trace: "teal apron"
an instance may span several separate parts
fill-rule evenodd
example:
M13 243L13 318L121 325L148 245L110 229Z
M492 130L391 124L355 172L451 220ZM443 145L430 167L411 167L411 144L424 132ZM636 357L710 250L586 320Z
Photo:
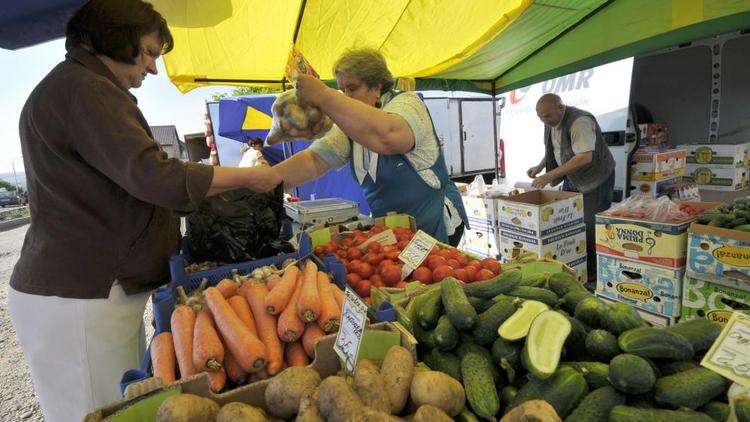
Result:
M359 184L372 211L373 218L383 216L392 211L408 214L415 217L418 228L442 242L449 242L444 220L445 196L449 199L459 213L464 224L468 227L468 221L460 194L454 183L449 179L442 149L438 146L439 156L430 168L440 182L440 189L435 189L426 183L403 154L391 155L378 155L377 161L376 181L367 173ZM353 177L358 180L355 168L354 148L361 147L350 139L352 158L350 165ZM364 162L359 164L366 169L370 168L369 157L365 148L364 153ZM389 101L399 94L392 91L389 95L382 96L381 101L385 100ZM437 143L437 135L433 138Z

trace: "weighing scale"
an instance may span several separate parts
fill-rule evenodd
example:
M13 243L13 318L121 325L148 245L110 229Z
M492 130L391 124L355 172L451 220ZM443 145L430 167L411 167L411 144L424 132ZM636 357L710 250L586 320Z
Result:
M359 205L355 202L338 198L330 198L326 199L313 200L284 203L285 213L295 222L302 226L322 224L336 224L346 222L356 218L359 214Z

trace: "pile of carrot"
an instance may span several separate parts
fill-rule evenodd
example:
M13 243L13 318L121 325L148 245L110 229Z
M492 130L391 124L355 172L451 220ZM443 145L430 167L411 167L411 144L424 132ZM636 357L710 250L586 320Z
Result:
M158 333L152 341L150 349L154 377L161 377L166 385L201 372L208 372L211 391L218 392L224 389L228 380L237 386L272 376L289 366L307 366L314 357L314 345L321 336L338 331L345 294L331 280L328 274L319 270L313 261L307 260L302 269L294 265L288 266L282 276L270 278L266 284L252 280L238 284L237 279L223 279L215 287L205 287L205 283L188 297L181 291L182 303L177 304L171 316L171 332Z

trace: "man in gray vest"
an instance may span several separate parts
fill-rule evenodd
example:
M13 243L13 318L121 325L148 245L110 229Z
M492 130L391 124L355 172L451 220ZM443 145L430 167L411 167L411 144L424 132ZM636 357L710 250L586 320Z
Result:
M586 227L588 281L596 280L595 227L595 214L608 209L611 205L614 186L614 160L603 138L600 127L591 113L571 106L565 106L559 96L554 94L544 94L538 101L536 107L537 115L545 125L545 156L538 165L528 169L527 174L530 178L534 178L532 185L540 189L549 184L554 186L563 181L563 191L579 192L583 194L584 204L584 220ZM547 173L539 175L545 168Z

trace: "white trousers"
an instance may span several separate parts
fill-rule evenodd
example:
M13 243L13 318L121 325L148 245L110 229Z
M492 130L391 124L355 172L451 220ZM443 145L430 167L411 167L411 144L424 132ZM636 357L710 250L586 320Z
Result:
M50 296L30 295L8 288L8 306L17 337L29 366L42 411L47 422L62 422L81 421L88 412L107 403L120 399L119 382L125 370L139 367L145 348L145 333L142 319L149 292L127 296L119 284L114 282L107 299L73 299Z

